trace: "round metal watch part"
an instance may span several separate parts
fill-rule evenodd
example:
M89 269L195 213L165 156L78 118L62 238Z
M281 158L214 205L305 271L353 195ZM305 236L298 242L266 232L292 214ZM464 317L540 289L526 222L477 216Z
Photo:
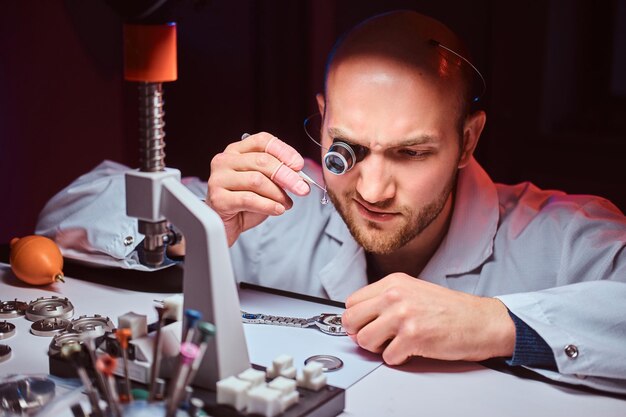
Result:
M31 325L31 333L37 336L47 337L51 337L64 331L68 329L70 323L67 319L53 318L44 319L38 320Z
M72 330L84 335L88 335L92 337L99 337L108 332L112 332L116 327L109 317L101 316L97 314L92 316L84 315L70 321L70 325Z
M9 390L20 394L7 397L5 396L2 400L5 406L8 404L10 409L17 411L21 411L20 415L31 415L35 413L54 398L56 385L52 380L46 377L29 376L4 384L10 386ZM8 393L5 387L4 394Z
M342 318L341 314L329 313L322 313L317 319L315 323L321 332L328 334L338 336L343 336L347 335L347 333L342 326Z
M0 340L5 339L7 339L14 335L15 333L16 326L14 324L10 323L5 320L6 321L0 322Z
M305 366L306 365L311 362L318 362L322 364L322 372L328 372L335 371L341 369L343 366L343 361L337 357L332 355L327 355L324 354L320 355L315 355L308 358L304 361Z
M11 358L11 349L8 345L0 344L0 363L1 363Z
M61 349L64 345L74 343L79 344L83 344L83 339L80 334L71 330L67 330L53 336L53 338L49 346L48 353L49 356L54 355L60 353Z
M35 321L48 318L54 318L67 319L71 318L74 312L74 308L71 302L66 298L62 298L55 296L49 297L42 297L30 302L26 311L26 318L31 321Z
M28 306L27 302L19 301L15 299L11 301L0 301L0 319L15 318L24 315Z

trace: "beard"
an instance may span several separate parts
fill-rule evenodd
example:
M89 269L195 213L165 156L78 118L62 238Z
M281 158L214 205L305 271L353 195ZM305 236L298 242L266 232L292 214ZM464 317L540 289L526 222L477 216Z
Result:
M363 200L355 189L349 190L339 195L328 189L328 195L354 238L366 251L375 254L389 254L401 248L423 232L441 213L456 183L456 172L448 181L443 191L421 207L404 206L394 207L394 212L400 213L400 224L392 230L385 230L379 223L368 221L357 221L358 213L353 209L354 200ZM384 210L393 206L393 199L373 204L377 208Z

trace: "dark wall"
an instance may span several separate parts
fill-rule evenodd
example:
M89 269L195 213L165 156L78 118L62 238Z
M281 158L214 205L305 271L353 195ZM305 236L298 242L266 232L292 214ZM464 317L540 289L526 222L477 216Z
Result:
M178 23L179 81L165 84L167 163L188 175L208 177L211 157L244 132L271 131L313 158L320 153L302 132L302 119L315 111L314 94L321 89L325 57L337 36L357 22L373 14L399 8L412 8L442 20L467 40L475 62L487 78L488 90L482 104L488 113L488 125L476 156L496 181L509 182L531 180L541 187L604 195L626 210L626 163L626 44L626 0L599 2L556 0L525 4L482 0L475 1L273 0L240 1L218 0L205 2L174 0ZM54 0L0 3L0 185L0 242L33 231L38 212L52 195L105 158L137 166L135 86L122 81L122 57L121 18L102 1Z

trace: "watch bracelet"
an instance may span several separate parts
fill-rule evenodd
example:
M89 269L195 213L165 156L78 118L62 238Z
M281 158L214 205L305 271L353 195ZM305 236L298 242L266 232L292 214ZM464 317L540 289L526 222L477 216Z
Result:
M263 324L278 325L294 327L309 327L314 325L319 316L314 317L305 319L301 318L281 316L268 315L264 314L256 314L256 319L259 320L258 324ZM249 314L251 313L241 312L245 314Z

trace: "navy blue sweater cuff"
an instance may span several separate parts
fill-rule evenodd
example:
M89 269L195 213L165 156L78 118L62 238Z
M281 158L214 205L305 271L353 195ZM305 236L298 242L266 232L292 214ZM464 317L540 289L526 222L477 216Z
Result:
M529 366L557 370L555 358L551 348L539 334L522 320L510 311L507 311L515 324L516 338L513 357L505 362L512 366Z

